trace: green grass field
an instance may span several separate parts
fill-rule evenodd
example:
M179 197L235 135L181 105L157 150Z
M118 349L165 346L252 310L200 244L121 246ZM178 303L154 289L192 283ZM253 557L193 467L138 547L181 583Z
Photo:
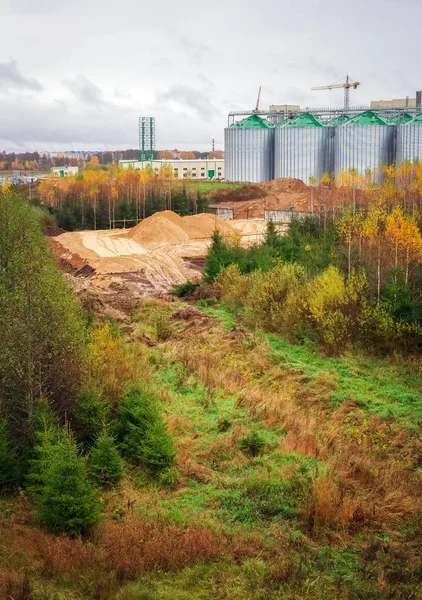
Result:
M189 189L198 190L202 193L206 193L212 191L222 189L232 189L240 187L243 184L221 181L193 181L188 184Z

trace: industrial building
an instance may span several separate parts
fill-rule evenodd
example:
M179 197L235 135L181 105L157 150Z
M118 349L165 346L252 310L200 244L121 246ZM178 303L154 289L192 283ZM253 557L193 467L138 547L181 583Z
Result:
M408 97L400 99L384 100L378 100L372 101L370 106L371 110L378 109L384 109L388 108L392 109L397 108L421 108L422 95L422 91L416 91L416 98L410 98Z
M315 183L326 173L334 177L351 170L366 177L368 181L382 183L383 166L406 161L422 160L422 112L420 106L408 106L402 107L385 107L373 111L363 107L336 109L330 108L286 112L284 105L279 113L273 110L248 112L242 111L230 113L228 126L225 130L225 158L227 166L226 180L245 182L264 182L276 178L300 178L305 184ZM249 115L237 122L234 118L245 115Z
M187 178L200 179L225 179L225 159L196 159L188 160L178 159L176 160L147 160L143 161L129 160L120 160L119 163L123 168L142 169L151 169L155 174L159 175L164 167L172 169L174 177L181 179Z
M64 166L60 167L52 167L51 170L52 173L61 177L74 176L78 174L79 170L79 169L76 165L75 167L69 166Z

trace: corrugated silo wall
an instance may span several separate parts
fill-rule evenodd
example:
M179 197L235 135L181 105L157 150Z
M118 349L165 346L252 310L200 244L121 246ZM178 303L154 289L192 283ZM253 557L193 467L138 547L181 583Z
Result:
M225 128L225 175L227 180L258 183L272 180L274 175L274 128L234 128Z
M406 161L412 161L417 160L422 161L422 123L410 123L397 126L397 148L396 159L397 165L399 165Z
M336 178L342 171L347 172L352 168L362 175L366 175L369 170L373 172L374 180L381 183L383 178L383 164L392 164L394 158L395 142L395 127L390 125L370 126L344 125L336 128L334 150L334 169Z
M305 184L309 184L310 176L318 179L326 172L332 171L330 152L330 136L333 128L327 127L278 127L275 133L275 178L294 178L301 179Z

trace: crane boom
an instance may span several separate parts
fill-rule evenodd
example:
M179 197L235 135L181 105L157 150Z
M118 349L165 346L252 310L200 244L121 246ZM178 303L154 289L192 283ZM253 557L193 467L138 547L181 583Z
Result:
M324 86L320 86L312 87L311 90L328 90L340 88L344 88L345 86L345 84L331 84L333 85Z
M357 81L351 82L348 75L346 77L346 81L342 83L336 83L326 86L318 86L310 88L314 91L319 90L330 90L335 89L344 88L344 108L347 110L349 107L349 93L351 88L356 89L361 83Z
M261 90L261 86L259 86L259 90L256 104L255 111L253 112L258 113L259 111L259 106Z

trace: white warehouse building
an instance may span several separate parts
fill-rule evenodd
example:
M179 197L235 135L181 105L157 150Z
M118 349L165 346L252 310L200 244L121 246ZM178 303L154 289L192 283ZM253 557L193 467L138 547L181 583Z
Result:
M53 167L51 168L51 172L56 175L62 177L74 176L78 174L79 170L80 169L76 166L77 167L69 166L64 166L60 167Z
M194 159L190 160L178 159L176 160L149 160L145 161L129 160L120 160L119 164L124 168L141 169L150 168L158 175L165 166L170 166L175 177L181 179L185 178L200 179L225 179L225 173L224 159Z

